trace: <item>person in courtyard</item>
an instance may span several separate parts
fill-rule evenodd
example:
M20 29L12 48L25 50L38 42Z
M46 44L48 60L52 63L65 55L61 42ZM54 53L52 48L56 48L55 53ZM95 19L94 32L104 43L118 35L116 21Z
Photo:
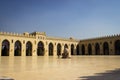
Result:
M61 54L59 52L58 51L57 55L59 59Z
M62 54L62 58L68 58L68 54L69 54L67 46L65 49L64 47L64 50Z

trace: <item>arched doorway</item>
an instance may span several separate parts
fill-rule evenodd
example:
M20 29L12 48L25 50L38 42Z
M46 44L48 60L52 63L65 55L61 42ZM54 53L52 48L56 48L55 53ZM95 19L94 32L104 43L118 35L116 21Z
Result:
M77 55L80 55L80 47L78 43L76 49Z
M88 54L91 55L92 55L92 47L90 43L88 46Z
M109 55L109 46L107 42L104 42L103 47L103 51L104 55Z
M120 40L116 40L115 43L115 55L120 55Z
M16 41L15 43L14 50L14 56L21 56L21 42L20 41Z
M49 45L49 56L53 56L53 44L51 42Z
M1 56L9 56L9 52L10 44L8 40L4 40L2 43L2 49Z
M74 45L72 43L71 48L71 55L74 55Z
M82 43L82 48L81 46L82 51L82 55L85 55L85 47Z
M58 43L57 48L57 55L61 55L61 45L62 44Z
M40 56L44 56L44 45L42 41L40 41L37 46L37 55Z
M29 40L26 44L26 56L32 56L32 44Z
M68 45L66 44L65 43L64 48L68 48Z
M95 53L96 55L100 55L100 47L98 43L96 43L95 46Z

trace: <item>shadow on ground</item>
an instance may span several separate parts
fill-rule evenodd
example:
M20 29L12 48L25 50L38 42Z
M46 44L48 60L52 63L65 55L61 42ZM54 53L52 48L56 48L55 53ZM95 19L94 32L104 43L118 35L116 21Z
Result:
M104 73L98 73L94 75L96 76L88 76L78 77L80 78L76 80L120 80L120 69L114 69L116 70L111 70L107 71Z

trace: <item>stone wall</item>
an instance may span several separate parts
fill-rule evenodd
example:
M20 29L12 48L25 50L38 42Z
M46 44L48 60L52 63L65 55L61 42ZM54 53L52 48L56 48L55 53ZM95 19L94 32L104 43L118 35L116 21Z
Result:
M61 46L61 52L62 54L65 44L68 46L69 52L69 56L71 56L71 45L74 45L74 47L75 45L74 50L76 49L76 45L80 42L78 40L74 40L70 38L71 39L59 38L50 37L46 36L47 35L43 32L35 32L28 34L30 33L26 32L22 34L12 33L4 32L0 32L0 43L1 57L2 55L5 50L2 49L7 45L9 46L8 52L6 53L10 54L7 56L15 56L15 51L18 52L21 54L17 56L24 56L28 55L26 53L26 49L28 48L27 43L30 43L32 48L32 50L30 50L32 54L29 56L38 56L38 54L41 49L38 49L38 43L43 44L43 48L42 49L44 50L42 50L44 54L42 55L47 56L49 56L49 45L52 44L53 46L52 50L53 52L52 51L53 55L51 56L57 56L57 45L60 44ZM18 51L15 50L17 50L16 48L18 47ZM40 44L39 47L41 47Z
M101 37L88 39L80 40L76 40L71 37L70 38L66 38L52 37L47 36L45 32L36 32L30 33L26 32L22 34L14 33L4 32L0 32L0 53L1 51L0 56L57 56L58 53L62 54L65 46L68 47L69 55L69 56L74 55L120 55L120 35L116 35Z
M96 38L83 40L80 41L79 44L81 48L80 52L81 52L82 55L84 52L85 55L89 55L89 53L92 52L91 56L92 55L96 55L97 51L97 47L99 51L99 53L98 55L113 55L117 54L115 50L116 50L115 46L119 47L117 49L118 49L118 54L120 54L119 50L120 52L120 46L119 46L120 44L120 35L111 35L113 36L108 36ZM90 45L91 47L92 50L90 51ZM84 50L85 47L85 52Z

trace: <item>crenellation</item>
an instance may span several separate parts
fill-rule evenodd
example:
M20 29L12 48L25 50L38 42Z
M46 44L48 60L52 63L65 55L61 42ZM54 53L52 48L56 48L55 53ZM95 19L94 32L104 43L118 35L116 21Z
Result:
M13 32L0 32L0 35L10 36L23 37L34 38L35 36L34 35L24 34L25 33L21 34Z
M114 54L119 54L120 56L120 50L117 49L116 46L120 47L119 44L120 46L120 34L109 35L103 36L92 38L85 39L81 40L77 40L71 37L69 38L52 37L46 36L46 33L44 32L35 32L31 33L25 32L22 34L17 33L13 32L0 32L0 36L3 36L1 37L0 38L2 47L3 45L3 41L8 41L5 43L9 43L9 45L13 44L13 42L15 46L16 41L18 41L18 44L21 44L21 45L18 45L24 48L21 52L21 56L22 55L24 54L25 57L25 54L28 56L30 55L33 56L31 55L38 56L36 55L40 56L41 54L43 55L43 53L42 53L38 53L37 51L39 47L38 44L41 46L44 45L42 50L46 50L43 52L47 52L45 53L44 53L46 56L51 55L55 55L53 56L57 55L57 49L58 43L62 48L61 47L62 51L66 45L68 46L69 50L70 56L75 54L82 55L105 55L112 54L112 56L114 51ZM32 47L30 51L32 51L31 54L27 54L25 53L27 52L23 50L27 50L26 49L27 44L32 46L30 47ZM48 53L50 52L48 48L48 47L52 46L53 46L53 53ZM10 54L14 55L15 56L17 55L11 54L15 52L14 50L14 46L9 46L12 47L12 48L13 51L10 51ZM103 48L107 48L107 51L103 51L106 50ZM79 47L76 45L79 45L80 48L76 48ZM88 49L91 47L93 49ZM22 44L25 44L24 47ZM92 50L91 52L89 51ZM77 50L78 49L80 50ZM73 53L74 52L76 53Z

